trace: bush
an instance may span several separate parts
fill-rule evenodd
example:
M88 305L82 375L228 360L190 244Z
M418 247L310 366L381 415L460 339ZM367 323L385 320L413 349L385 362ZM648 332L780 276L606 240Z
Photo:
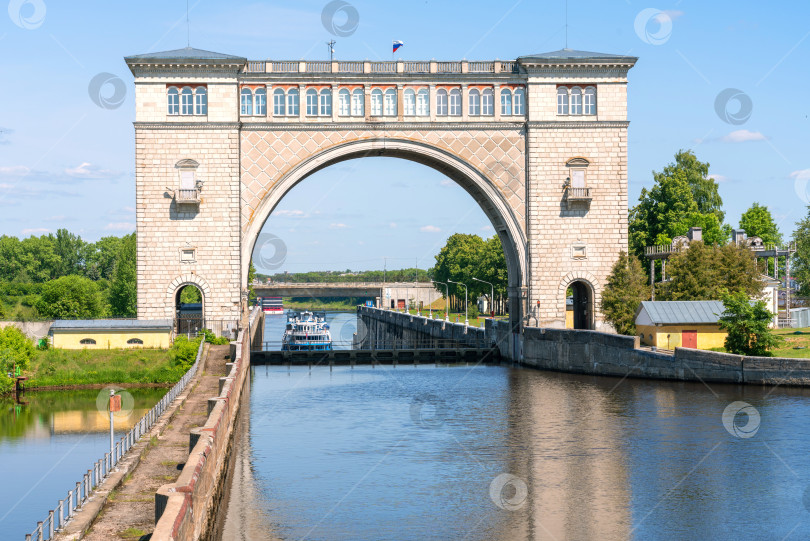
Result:
M763 301L751 302L747 294L743 290L732 294L724 294L723 299L725 310L719 321L720 328L726 331L725 348L729 353L754 356L773 356L770 350L779 346L783 339L773 333L769 326L772 321L773 315L767 308Z
M217 337L215 333L208 329L203 329L201 332L204 336L207 343L214 345L227 345L230 341L227 337Z
M475 319L479 317L479 311L477 307L478 306L472 306L472 305L468 307L468 318L471 319Z
M200 337L190 341L185 335L180 335L175 340L169 351L169 356L172 366L179 368L185 371L189 369L194 363L200 343Z

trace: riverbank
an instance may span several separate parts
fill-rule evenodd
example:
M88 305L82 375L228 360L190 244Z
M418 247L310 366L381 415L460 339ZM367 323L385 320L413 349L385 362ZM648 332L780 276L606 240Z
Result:
M110 384L122 386L168 386L180 380L188 367L172 364L168 350L154 349L67 350L59 349L49 349L36 352L25 375L29 378L25 383L26 390L98 388Z

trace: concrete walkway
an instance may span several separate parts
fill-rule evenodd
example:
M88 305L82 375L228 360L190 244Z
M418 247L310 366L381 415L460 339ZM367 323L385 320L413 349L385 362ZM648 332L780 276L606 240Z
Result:
M190 385L191 389L182 405L176 409L160 435L152 438L142 451L140 462L131 474L124 478L123 483L110 494L98 517L84 538L91 541L108 541L116 539L147 541L155 527L155 492L161 485L173 482L177 479L189 453L189 429L205 424L207 416L207 399L218 394L219 378L225 375L229 345L219 346L210 346L199 374Z

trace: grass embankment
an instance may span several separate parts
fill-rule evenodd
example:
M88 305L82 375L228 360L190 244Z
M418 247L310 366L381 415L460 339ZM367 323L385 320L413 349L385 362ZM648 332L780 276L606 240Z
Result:
M352 311L356 310L356 305L347 301L334 301L328 302L318 299L313 299L306 301L293 301L287 298L283 300L284 309L316 311Z
M69 387L104 384L154 384L169 385L179 380L188 368L182 363L173 362L168 350L137 349L77 350L50 349L42 351L37 351L26 373L29 379L26 383L26 389L49 387Z
M781 346L771 351L773 357L792 358L810 358L810 328L797 329L791 328L786 328L773 331L775 335L781 336L784 340ZM711 351L726 352L724 347L711 348Z

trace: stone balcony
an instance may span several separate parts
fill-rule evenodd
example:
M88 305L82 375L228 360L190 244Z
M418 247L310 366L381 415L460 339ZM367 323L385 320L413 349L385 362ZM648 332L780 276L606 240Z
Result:
M200 189L177 189L174 193L175 204L179 206L194 207L199 207L201 199L200 198Z
M586 187L566 187L565 198L569 209L576 205L582 205L589 206L592 199L591 189Z

